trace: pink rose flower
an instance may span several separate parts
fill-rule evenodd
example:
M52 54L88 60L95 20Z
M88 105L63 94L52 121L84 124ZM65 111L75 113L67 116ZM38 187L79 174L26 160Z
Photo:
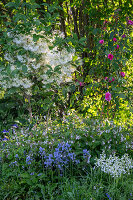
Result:
M113 77L111 81L109 78L109 81L110 83L116 80L114 79Z
M125 73L124 72L120 72L120 75L123 77L125 77Z
M128 25L133 25L133 21L129 20L127 22Z
M85 83L79 82L80 86L83 86L84 84Z
M112 82L115 81L114 77L113 79L112 77Z
M104 40L100 40L99 43L102 44L104 43Z
M104 25L109 22L106 20L103 22Z
M108 59L112 60L113 59L113 55L112 54L108 54Z
M105 99L106 101L110 101L111 99L111 93L107 92L105 95Z
M107 78L109 77L105 77L105 80L109 79Z
M119 45L117 45L116 49L119 49Z
M125 38L127 36L124 34L123 33L122 38Z
M115 38L113 38L113 41L116 42L118 40Z

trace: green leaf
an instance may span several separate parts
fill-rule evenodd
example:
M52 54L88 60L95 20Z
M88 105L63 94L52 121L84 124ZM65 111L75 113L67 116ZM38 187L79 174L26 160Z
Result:
M49 4L45 3L43 3L40 5L49 6Z
M22 66L22 71L25 73L27 73L27 66L25 65Z
M61 67L59 66L61 65L57 65L54 69L54 72L59 72Z
M52 71L53 71L52 67L50 65L46 64L45 66L47 67Z
M62 93L65 99L67 96L67 89L65 88L63 88Z
M74 92L76 88L75 85L71 85L70 88L71 91Z
M53 72L51 70L47 70L46 74L48 75L52 75Z
M36 42L39 40L40 36L35 34L33 34L33 41Z
M117 95L121 98L124 98L125 100L126 96L122 93L121 93Z
M10 2L6 4L5 7L16 7L16 4L14 2Z
M114 32L111 32L110 35L109 39L110 37L110 40L113 39L114 35Z
M16 92L16 88L11 88L8 90L8 94L12 94Z
M69 197L73 199L73 193L71 192L67 192L69 196Z
M24 173L19 175L21 176L19 177L25 178L29 178L29 174L28 173Z
M98 30L97 29L96 27L94 30L93 28L93 34L96 35Z

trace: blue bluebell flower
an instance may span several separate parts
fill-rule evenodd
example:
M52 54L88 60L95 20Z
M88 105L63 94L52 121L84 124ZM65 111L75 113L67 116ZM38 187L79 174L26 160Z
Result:
M8 141L9 139L5 137L5 138L1 140L3 141Z
M11 166L15 167L13 166L18 166L17 161L13 161L15 162L11 162L9 166L11 167Z
M19 125L16 124L12 125L12 128L18 128L18 126Z
M45 155L45 153L44 148L40 147L39 149L39 153L41 156Z
M90 163L90 160L91 156L88 150L87 149L83 149L83 158L87 159L87 163Z
M110 200L111 200L111 198L107 192L106 195L109 199Z
M5 129L1 132L4 134L5 134L10 132L5 130Z
M74 161L75 159L75 155L76 157L75 153L68 153L68 158L69 156L71 160Z
M15 158L19 158L18 153L17 155L16 153Z
M40 173L36 176L40 176L44 174L43 173Z
M44 163L46 166L47 167L49 167L50 166L51 168L53 160L52 157L54 156L51 154L50 153L48 157Z
M32 160L30 156L27 156L26 158L26 162L29 166L30 165Z

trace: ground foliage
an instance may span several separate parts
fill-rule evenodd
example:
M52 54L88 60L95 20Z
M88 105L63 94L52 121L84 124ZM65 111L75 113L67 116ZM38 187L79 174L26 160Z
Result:
M132 169L133 165L132 156L132 141L131 143L132 134L131 127L115 125L113 122L103 121L86 118L85 119L73 111L69 111L68 115L64 117L63 123L57 120L53 121L45 119L38 124L36 119L33 125L21 126L14 125L7 131L3 130L4 139L1 139L1 176L0 180L1 186L0 190L1 198L10 199L89 199L108 199L108 195L110 199L130 199L132 192ZM107 162L102 160L100 156L104 153L109 159ZM101 167L96 164L96 158L102 163ZM125 159L122 158L124 154ZM110 172L109 168L112 167ZM112 163L110 167L110 161Z

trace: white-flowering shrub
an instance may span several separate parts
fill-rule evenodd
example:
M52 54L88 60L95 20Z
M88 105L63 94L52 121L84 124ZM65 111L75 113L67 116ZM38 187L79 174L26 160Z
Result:
M106 154L103 153L101 154L99 160L97 157L96 162L96 164L95 162L96 167L100 167L102 171L116 178L116 177L120 177L123 174L129 173L130 171L133 167L133 160L129 158L128 154L125 154L120 158L115 155L110 155L109 158L106 158Z
M59 50L57 46L52 48L53 43L55 39L57 32L56 32L51 36L45 36L44 32L37 34L33 31L30 35L26 35L20 34L17 35L10 32L8 35L10 39L9 46L15 44L16 48L14 52L6 52L4 57L6 61L10 64L10 79L8 75L4 73L0 74L0 83L3 88L20 87L27 89L30 89L33 84L31 76L35 76L39 81L42 81L44 88L47 83L55 83L59 85L65 82L72 82L72 74L76 69L75 64L74 66L73 58L75 54L75 50L72 48L68 52L66 48ZM65 38L61 32L58 32L59 37L63 40ZM35 43L34 37L38 37L38 39ZM81 64L81 60L80 58L79 64ZM17 73L13 73L17 70ZM24 50L24 53L21 51Z

